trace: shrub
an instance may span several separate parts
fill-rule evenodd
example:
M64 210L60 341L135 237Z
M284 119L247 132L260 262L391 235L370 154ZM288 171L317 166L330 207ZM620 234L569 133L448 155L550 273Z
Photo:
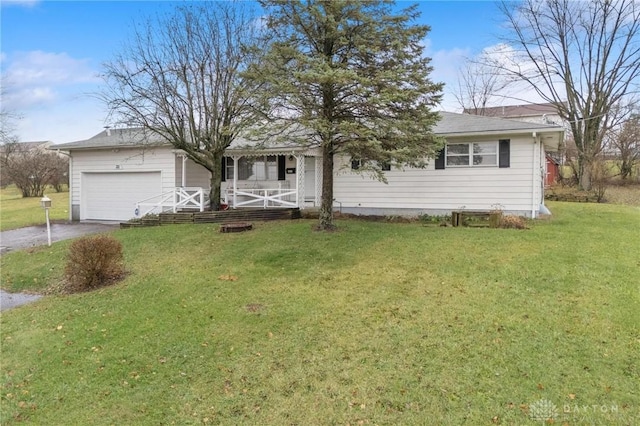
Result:
M77 239L70 245L65 270L65 276L69 291L86 291L106 285L124 276L122 245L117 239L107 235L98 235Z
M449 223L451 219L451 215L436 215L422 214L417 217L417 220L421 223L425 225L434 225L445 226Z
M500 221L500 228L521 229L525 229L527 228L526 224L526 220L522 217L513 215L504 215Z

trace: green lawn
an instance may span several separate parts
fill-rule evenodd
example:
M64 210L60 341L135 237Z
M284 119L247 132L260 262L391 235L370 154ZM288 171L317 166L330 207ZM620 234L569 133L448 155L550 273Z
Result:
M2 231L34 225L46 224L45 213L41 206L39 197L31 198L22 198L20 191L12 185L0 190L0 231ZM50 220L54 221L59 220L69 220L69 192L64 192L58 193L52 189L44 193L52 200L52 207L50 210Z
M415 424L436 425L543 424L533 419L544 399L555 405L555 424L608 424L634 425L640 423L640 208L631 206L549 203L554 214L551 220L534 222L528 230L456 228L343 220L338 233L313 233L314 220L255 224L255 230L240 234L220 234L216 225L180 225L115 231L114 235L123 243L129 275L123 283L94 292L69 296L49 296L37 303L2 313L0 423L63 425L188 424L306 425L311 424ZM46 248L6 254L0 258L3 289L38 291L60 279L67 241Z

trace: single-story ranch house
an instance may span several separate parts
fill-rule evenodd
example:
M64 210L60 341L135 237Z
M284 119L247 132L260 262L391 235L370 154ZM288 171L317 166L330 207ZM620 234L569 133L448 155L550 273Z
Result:
M335 162L334 207L342 212L372 215L440 215L456 210L489 210L499 208L508 213L534 218L547 211L543 203L546 151L556 151L564 135L564 129L559 126L516 121L507 119L443 112L433 131L447 140L446 148L424 168L391 168L385 172L387 184L356 172L358 164L345 157L338 157ZM170 145L149 143L140 129L107 129L90 139L57 145L51 148L68 152L70 159L70 220L125 220L163 211L205 207L209 184L209 173ZM257 149L247 148L247 141L237 141L227 150L224 161L223 202L231 209L249 207L269 208L294 207L305 208L319 205L322 174L320 149L293 144L284 144Z

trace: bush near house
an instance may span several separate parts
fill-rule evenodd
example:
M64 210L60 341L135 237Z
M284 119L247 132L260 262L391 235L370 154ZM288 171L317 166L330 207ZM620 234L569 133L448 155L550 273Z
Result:
M98 235L79 238L70 244L65 267L65 276L66 280L65 291L70 292L76 292L92 290L113 283L124 276L122 244L116 239L107 235Z

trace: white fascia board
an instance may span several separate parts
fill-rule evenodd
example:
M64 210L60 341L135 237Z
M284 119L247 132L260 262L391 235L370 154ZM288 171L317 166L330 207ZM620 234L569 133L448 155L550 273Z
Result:
M563 133L565 128L559 127L550 127L548 128L517 129L494 131L485 131L463 132L441 133L436 133L437 136L441 136L446 138L450 137L454 137L493 136L514 135L533 134L534 132L538 134L553 133Z

